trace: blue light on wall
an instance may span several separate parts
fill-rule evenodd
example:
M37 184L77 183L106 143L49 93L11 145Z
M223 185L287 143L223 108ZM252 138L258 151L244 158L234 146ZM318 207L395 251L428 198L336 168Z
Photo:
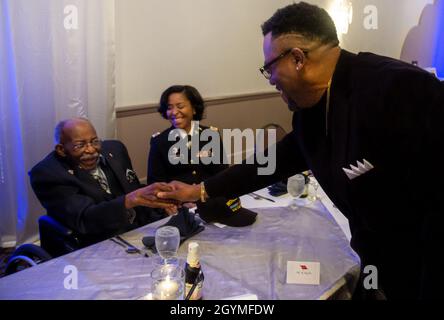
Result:
M444 78L444 0L437 0L436 2L438 15L437 16L438 22L437 20L436 41L436 50L434 58L434 66L436 67L437 71L439 77Z

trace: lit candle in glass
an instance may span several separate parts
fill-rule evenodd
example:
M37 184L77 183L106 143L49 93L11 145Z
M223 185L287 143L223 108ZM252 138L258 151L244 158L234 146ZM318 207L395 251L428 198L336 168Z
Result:
M161 280L158 284L156 288L156 297L161 300L174 300L178 298L179 289L179 285L176 280L171 280L169 276L167 276L165 280Z
M174 265L164 265L156 266L151 273L152 285L151 289L152 295L154 300L182 300L184 291L184 269L182 265Z

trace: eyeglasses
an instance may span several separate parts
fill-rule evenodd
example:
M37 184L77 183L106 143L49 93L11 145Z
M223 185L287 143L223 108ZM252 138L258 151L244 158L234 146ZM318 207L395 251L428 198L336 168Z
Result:
M283 58L290 53L293 49L294 48L290 48L286 50L278 56L267 63L262 67L258 69L268 81L270 79L272 74L270 68L272 65L278 61ZM303 50L301 49L304 54L306 55L308 54L308 50Z
M95 139L89 142L81 142L74 144L73 145L73 150L77 152L85 150L88 146L89 145L96 149L101 147L101 140L97 139Z

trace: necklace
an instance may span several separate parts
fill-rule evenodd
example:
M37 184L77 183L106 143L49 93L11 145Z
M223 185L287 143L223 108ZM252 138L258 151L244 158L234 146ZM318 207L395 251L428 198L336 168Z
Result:
M325 122L326 132L326 136L328 136L328 119L330 104L331 85L332 80L331 78L328 83L327 93L326 102L326 111Z

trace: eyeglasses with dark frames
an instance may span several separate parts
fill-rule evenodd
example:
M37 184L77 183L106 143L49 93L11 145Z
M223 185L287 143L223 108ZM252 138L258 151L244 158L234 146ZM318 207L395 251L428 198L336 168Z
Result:
M270 67L281 59L283 58L290 53L293 49L294 48L289 48L273 59L260 68L259 69L259 70L268 81L270 79L272 74L270 70ZM309 51L307 50L300 50L306 55L307 55Z
M81 151L85 150L88 146L89 145L90 145L95 149L100 148L102 141L99 139L93 139L92 141L88 142L81 142L73 144L72 144L74 151L78 152Z

